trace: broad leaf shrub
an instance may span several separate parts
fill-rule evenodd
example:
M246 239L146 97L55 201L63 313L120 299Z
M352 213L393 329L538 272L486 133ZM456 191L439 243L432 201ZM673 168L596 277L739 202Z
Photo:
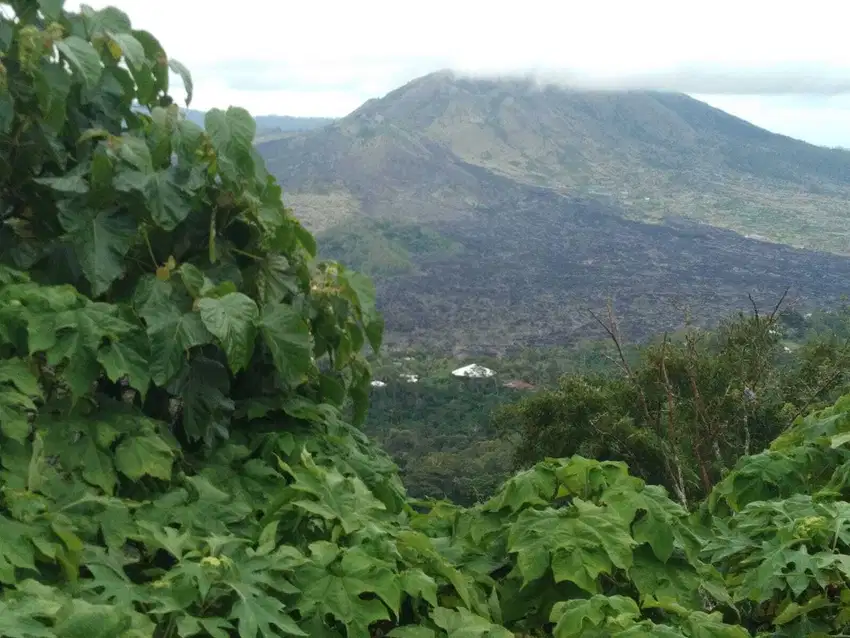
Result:
M281 191L253 149L254 122L243 109L212 110L202 130L183 119L167 92L172 70L191 99L191 77L148 33L132 29L128 16L113 8L66 13L60 0L2 2L0 128L0 635L10 638L360 637L677 636L738 638L753 632L841 632L845 621L844 424L850 423L844 406L799 422L774 451L747 460L720 485L703 511L691 516L660 489L629 475L624 464L577 458L545 461L509 480L490 501L471 509L408 501L391 462L342 416L363 417L370 375L363 349L380 347L382 327L370 281L333 263L317 262L314 239L281 204Z
M699 514L699 526L710 526L711 540L704 548L703 556L723 573L733 599L747 619L747 624L752 631L775 636L815 636L846 635L850 629L850 502L850 398L848 394L833 406L799 419L764 452L742 459L734 470L717 486Z

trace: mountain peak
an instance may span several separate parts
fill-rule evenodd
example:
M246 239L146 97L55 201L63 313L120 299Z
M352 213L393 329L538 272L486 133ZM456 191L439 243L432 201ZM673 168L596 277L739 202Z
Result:
M535 119L541 111L550 112L554 109L569 115L568 111L633 108L644 111L655 99L676 99L697 102L685 95L644 90L589 90L543 79L530 74L477 75L442 69L414 79L381 97L369 100L348 116L354 120L372 120L417 128L427 127L436 119L447 113L457 114L466 110L473 119L492 116L498 118L498 110L504 106L520 110Z
M371 118L376 116L380 119L392 116L418 108L426 103L435 99L441 94L450 95L457 80L457 76L452 70L444 69L414 79L388 93L382 97L370 99L347 117L354 119Z

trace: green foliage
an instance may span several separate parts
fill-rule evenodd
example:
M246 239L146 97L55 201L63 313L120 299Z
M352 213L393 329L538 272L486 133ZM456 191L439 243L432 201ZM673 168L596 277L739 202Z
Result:
M745 613L752 631L769 631L776 636L821 636L846 634L850 625L850 598L847 593L850 585L850 512L848 508L848 469L850 465L850 396L844 396L833 406L800 418L764 452L741 460L736 467L714 490L700 511L701 523L712 530L713 540L705 547L704 556L724 573L733 598Z
M626 461L635 473L650 482L666 485L683 504L704 498L740 457L762 449L798 416L834 397L836 392L846 387L850 352L847 341L834 332L810 335L794 352L783 343L779 315L761 316L755 315L728 320L713 332L690 330L676 338L667 338L638 349L636 357L623 356L620 374L570 374L563 377L556 388L541 392L499 410L495 419L496 428L519 438L514 461L520 468L546 457L579 454L595 458Z
M511 473L512 444L500 440L489 425L489 415L494 408L516 399L517 392L503 387L500 381L492 379L479 380L439 379L423 376L415 384L391 376L416 367L398 365L382 371L386 386L372 390L369 413L363 430L387 451L399 467L400 474L410 495L417 498L440 498L466 505L488 498Z
M740 462L697 516L629 473L622 463L583 458L548 460L508 480L490 500L471 508L408 501L389 459L341 417L348 400L362 419L371 375L363 349L381 347L382 323L369 280L334 263L317 262L315 241L281 204L280 189L253 152L254 121L240 108L208 113L205 132L183 120L166 92L171 68L191 91L189 73L116 8L65 13L60 0L17 0L0 21L5 86L2 95L0 282L0 633L10 638L371 637L668 636L735 638L765 627L783 631L842 631L847 511L839 496L844 491L849 397L825 412L802 419L765 454ZM782 484L773 462L799 468ZM784 495L801 484L812 489L812 497ZM776 503L750 503L759 489ZM751 467L763 467L767 478L752 477Z
M371 360L375 378L386 384L371 391L369 415L362 429L384 449L399 466L399 472L410 495L417 498L444 498L459 504L468 505L488 499L513 471L514 439L500 437L490 422L493 412L500 407L517 401L535 388L515 389L503 384L522 379L544 387L556 384L565 372L586 373L612 367L603 355L605 343L588 343L579 348L555 348L518 350L501 357L479 357L474 361L495 371L495 377L480 379L460 379L451 375L451 371L471 362L455 358L441 358L427 352L386 352ZM414 375L418 382L410 383L406 375Z
M103 636L274 635L307 635L328 622L362 636L368 624L397 608L398 600L363 602L364 612L341 613L353 603L343 596L332 610L333 597L315 593L336 586L336 558L322 548L335 547L351 581L371 592L376 557L343 540L400 511L404 499L391 464L337 416L347 400L362 417L370 378L363 345L380 346L382 326L370 282L338 265L315 261L315 241L281 203L281 191L253 150L254 120L242 109L208 112L205 131L183 119L167 92L171 68L191 93L191 79L183 66L167 57L153 35L133 29L127 16L113 8L64 13L60 3L13 2L17 21L2 17L3 53L0 231L0 491L3 636L73 636L97 626ZM312 566L330 574L301 584Z
M707 604L734 613L720 574L698 557L705 543L689 526L687 512L668 498L663 491L629 475L623 463L591 461L582 457L544 462L510 479L492 499L467 511L439 504L412 523L432 534L450 532L444 552L462 557L466 573L483 583L495 582L502 622L513 631L533 634L543 628L555 636L604 636L615 628L633 636L655 631L662 635L747 636L745 632L723 623L720 611L709 616ZM718 627L715 633L697 634L698 618Z

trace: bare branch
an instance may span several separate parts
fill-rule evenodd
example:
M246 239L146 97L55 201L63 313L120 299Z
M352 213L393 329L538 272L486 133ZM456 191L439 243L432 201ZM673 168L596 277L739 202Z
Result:
M753 307L754 312L754 316L755 318L757 323L759 322L760 318L759 310L757 305L755 301L750 293L747 294L748 298L751 303Z
M687 498L682 469L677 447L678 443L678 438L675 426L675 404L672 389L666 369L666 362L667 334L665 331L662 347L660 365L663 380L667 395L668 409L668 443L675 473L669 470L676 490L683 505L687 508Z
M608 323L599 318L592 310L588 309L589 313L605 331L614 344L618 354L621 367L629 380L637 392L648 425L654 421L651 416L645 394L637 380L625 355L622 345L618 326L614 312L612 303L609 301L607 305Z
M786 288L778 301L773 309L769 317L772 322L774 318L785 300L788 293L791 287L786 287Z
M844 370L839 368L830 375L822 384L812 391L806 401L791 418L786 428L786 430L791 428L797 418L809 410L810 407L821 393L829 389L838 378L844 374Z

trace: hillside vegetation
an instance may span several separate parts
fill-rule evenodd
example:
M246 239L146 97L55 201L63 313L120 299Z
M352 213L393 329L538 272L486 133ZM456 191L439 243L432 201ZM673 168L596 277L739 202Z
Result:
M380 306L388 321L388 344L485 353L502 352L508 344L563 345L588 337L592 323L584 308L600 309L613 296L635 339L681 326L685 305L695 317L712 322L744 306L748 291L766 303L789 286L800 301L821 307L835 303L848 273L848 258L786 247L781 243L850 255L843 219L850 190L850 156L844 151L821 148L768 132L686 96L647 92L590 92L538 86L526 81L469 79L440 73L423 77L325 127L258 144L258 150L286 190L287 201L297 209L331 257L360 266L377 280ZM416 228L429 241L411 250L408 240Z
M208 112L204 131L182 118L168 93L169 66L191 87L188 71L115 8L65 13L61 1L15 0L1 17L0 168L2 191L0 261L0 634L9 638L264 638L301 635L322 638L470 638L638 636L713 638L847 634L850 526L847 508L850 397L796 421L767 451L742 459L694 513L669 499L664 490L629 475L625 464L582 458L547 460L509 479L491 500L474 508L409 502L390 461L341 414L363 419L370 376L362 347L380 348L382 326L368 279L337 264L317 261L314 238L281 203L281 190L252 148L256 122L239 107Z
M660 335L644 344L628 344L618 335L619 349L600 327L604 339L571 350L551 348L512 352L504 357L475 359L496 373L491 378L463 379L449 373L462 363L419 352L412 356L388 355L373 362L374 376L382 382L374 387L364 431L395 460L409 494L419 498L445 498L466 506L488 499L511 473L551 457L581 456L628 463L631 472L645 481L662 485L686 503L701 500L741 456L760 449L792 423L796 416L829 404L850 388L850 316L847 308L802 316L792 310L732 316L710 333L693 328L666 337ZM532 381L533 387L511 387L514 380Z

